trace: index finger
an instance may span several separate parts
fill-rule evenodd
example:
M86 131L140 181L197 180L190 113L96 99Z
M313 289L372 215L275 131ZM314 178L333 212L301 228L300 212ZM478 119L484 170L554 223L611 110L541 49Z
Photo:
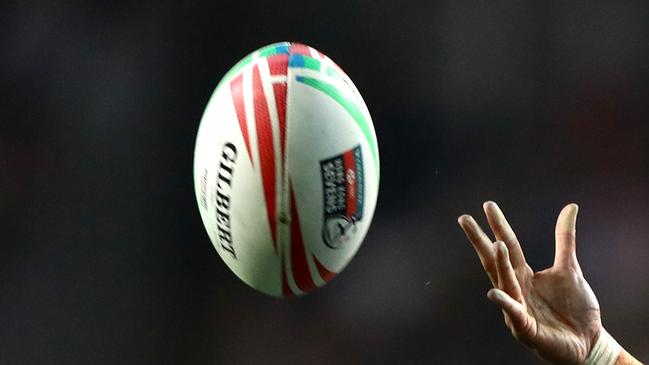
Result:
M467 237L472 244L475 250L478 255L484 269L494 287L498 287L498 277L496 272L495 255L495 249L490 239L483 231L474 219L469 215L463 215L458 218L458 223L464 231Z
M507 246L509 252L511 263L514 269L526 265L526 261L520 244L516 236L501 210L496 203L489 201L484 203L483 207L489 224L497 240L503 241Z

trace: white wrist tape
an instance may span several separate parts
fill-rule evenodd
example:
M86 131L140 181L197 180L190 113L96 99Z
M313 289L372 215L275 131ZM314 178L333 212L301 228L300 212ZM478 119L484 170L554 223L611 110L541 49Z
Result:
M610 334L602 327L598 339L592 347L590 353L582 365L614 365L620 353L622 348Z

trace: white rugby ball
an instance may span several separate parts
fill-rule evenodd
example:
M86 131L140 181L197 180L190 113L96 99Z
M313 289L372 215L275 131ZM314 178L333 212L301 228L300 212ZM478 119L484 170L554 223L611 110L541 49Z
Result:
M348 76L330 59L318 51L303 44L284 42L264 47L247 56L233 67L218 84L203 114L196 140L194 166L195 193L204 225L217 252L229 268L246 284L264 293L278 297L301 295L327 283L348 264L359 248L368 230L375 209L379 183L379 158L377 140L369 112L360 94Z

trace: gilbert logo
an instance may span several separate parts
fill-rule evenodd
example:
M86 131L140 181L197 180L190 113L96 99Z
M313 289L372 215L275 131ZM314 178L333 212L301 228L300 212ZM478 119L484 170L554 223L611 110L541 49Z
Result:
M217 176L215 201L216 209L215 213L216 217L218 241L222 249L230 253L232 257L236 259L234 243L232 238L230 213L231 209L231 197L235 163L237 158L237 150L234 144L227 142L222 149L219 161L218 178Z
M324 222L322 230L322 236L326 245L331 248L338 248L347 243L356 232L356 223L362 219L364 196L364 180L361 147L359 145L341 154L321 161L320 162L324 197Z

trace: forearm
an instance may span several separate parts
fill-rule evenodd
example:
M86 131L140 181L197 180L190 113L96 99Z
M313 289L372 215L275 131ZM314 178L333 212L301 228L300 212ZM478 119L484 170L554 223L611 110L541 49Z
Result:
M615 363L615 365L642 365L642 363L636 359L627 352L624 350L622 350Z

